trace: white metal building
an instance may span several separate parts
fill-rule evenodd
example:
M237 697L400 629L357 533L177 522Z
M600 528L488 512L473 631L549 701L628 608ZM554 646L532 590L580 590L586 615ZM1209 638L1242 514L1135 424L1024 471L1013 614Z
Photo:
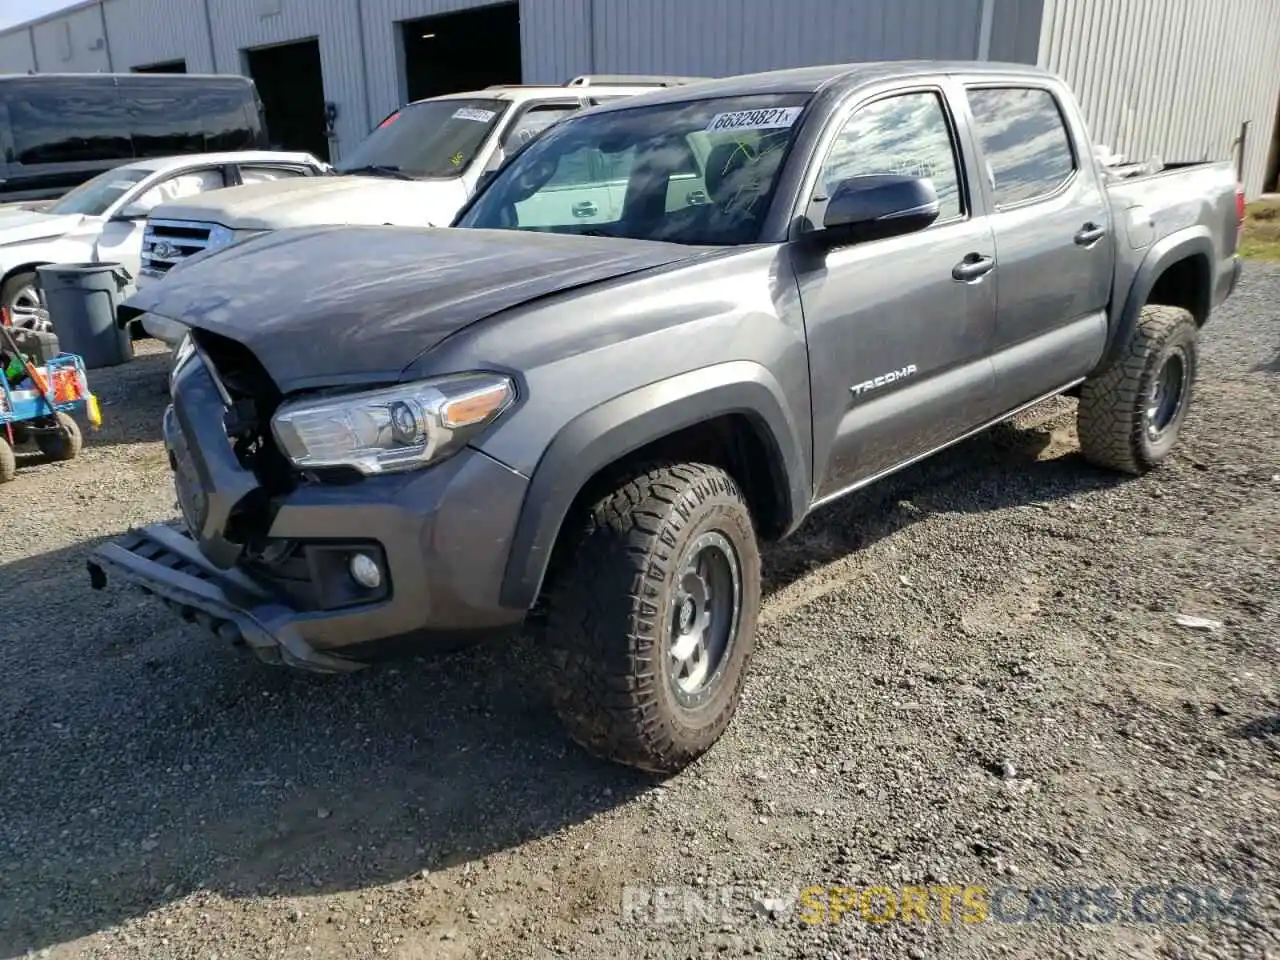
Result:
M581 73L647 73L720 75L807 64L910 57L978 58L1037 63L1059 72L1077 90L1096 141L1130 156L1183 160L1230 157L1243 120L1250 122L1244 161L1249 195L1274 185L1276 174L1272 145L1280 86L1280 0L505 0L88 0L64 12L0 33L0 72L76 72L144 69L247 73L257 80L272 128L315 114L323 118L325 102L333 106L329 125L321 135L335 156L362 138L379 120L411 96L468 88L479 78L559 83ZM289 132L281 145L309 148Z

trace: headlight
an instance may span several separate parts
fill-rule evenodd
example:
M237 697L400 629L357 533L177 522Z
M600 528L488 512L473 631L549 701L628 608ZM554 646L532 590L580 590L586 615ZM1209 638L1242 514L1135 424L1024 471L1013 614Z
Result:
M463 374L356 394L284 403L272 419L273 434L288 457L299 468L350 466L367 475L415 469L451 455L510 406L516 397L514 382L505 376L486 374Z

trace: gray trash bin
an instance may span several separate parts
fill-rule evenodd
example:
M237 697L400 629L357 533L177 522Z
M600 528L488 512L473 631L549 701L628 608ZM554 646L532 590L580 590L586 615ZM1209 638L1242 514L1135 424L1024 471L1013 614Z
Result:
M89 369L118 365L132 360L134 355L130 332L116 326L116 309L122 294L132 281L132 277L122 265L111 263L73 263L37 267L39 280L56 336L63 351L81 356Z

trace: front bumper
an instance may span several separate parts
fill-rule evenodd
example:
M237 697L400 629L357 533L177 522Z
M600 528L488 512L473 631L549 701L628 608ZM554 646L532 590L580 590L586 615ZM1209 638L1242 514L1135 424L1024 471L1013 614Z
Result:
M241 468L221 427L223 410L202 367L194 361L181 377L163 427L186 522L185 529L164 524L139 529L94 551L88 563L92 586L101 590L110 575L161 598L221 638L246 644L265 661L328 672L353 669L386 653L439 651L519 628L527 611L503 607L499 600L501 581L528 482L522 475L470 447L430 469L334 484L306 483L272 501L270 512L253 507L264 495L253 474ZM290 548L274 563L238 544L235 530L245 517L262 517L263 529L255 527L252 535ZM363 593L347 573L350 554L359 551L377 557L385 586Z
M231 643L245 643L263 660L320 672L345 672L360 668L361 662L316 651L298 629L295 612L274 599L269 592L239 571L218 570L203 557L192 538L174 525L160 524L129 532L125 537L97 548L88 563L92 586L102 590L110 573L141 587L144 592L159 597L190 622L198 623L216 636Z

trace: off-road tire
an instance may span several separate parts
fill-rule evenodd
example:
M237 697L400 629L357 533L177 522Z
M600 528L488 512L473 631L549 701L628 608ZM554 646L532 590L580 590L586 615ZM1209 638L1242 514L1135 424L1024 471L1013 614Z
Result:
M0 483L6 483L14 479L17 471L16 458L14 450L10 444L2 429L0 429Z
M64 428L65 434L48 433L35 435L36 444L45 457L53 461L68 461L76 458L81 451L83 442L82 433L78 424L69 414L59 412L57 416L58 424Z
M593 755L657 774L675 773L702 755L719 739L735 714L754 645L760 598L760 558L750 511L735 481L721 469L701 464L662 465L630 475L592 506L549 593L544 639L549 657L547 681L553 705L572 738ZM721 534L736 553L741 576L737 628L703 704L692 709L679 703L669 681L669 659L676 580L686 548L709 530Z
M1168 457L1177 440L1192 399L1198 363L1198 326L1186 309L1161 305L1144 306L1124 353L1102 373L1082 383L1078 406L1077 427L1081 452L1089 462L1104 468L1136 476L1157 467ZM1147 435L1145 407L1165 360L1176 350L1181 350L1185 365L1181 405L1157 442Z

